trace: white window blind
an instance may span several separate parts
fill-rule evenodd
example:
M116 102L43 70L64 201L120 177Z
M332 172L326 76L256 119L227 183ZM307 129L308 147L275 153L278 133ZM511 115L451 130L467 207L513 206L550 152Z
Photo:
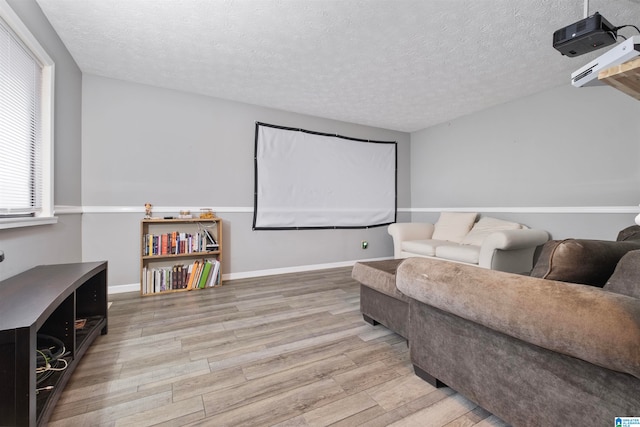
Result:
M49 200L43 193L43 171L47 170L43 157L43 87L44 83L43 74L44 66L4 20L0 18L0 217L23 216L39 216L43 210L43 200ZM51 210L45 206L45 211Z

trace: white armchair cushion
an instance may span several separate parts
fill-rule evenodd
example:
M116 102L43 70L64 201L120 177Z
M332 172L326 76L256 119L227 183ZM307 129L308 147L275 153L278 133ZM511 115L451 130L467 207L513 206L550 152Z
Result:
M484 240L492 233L496 231L511 230L521 229L522 225L518 223L506 221L490 217L482 217L473 227L465 237L461 240L461 244L481 246Z
M459 246L459 244L452 242L441 240L428 239L426 240L421 240L405 241L401 243L401 250L403 251L425 256L436 256L436 252L437 248L444 246Z
M471 245L458 245L454 246L441 246L436 248L436 257L455 261L473 264L478 264L479 261L480 247Z
M478 213L442 212L435 226L432 238L435 240L443 240L460 243L473 226Z

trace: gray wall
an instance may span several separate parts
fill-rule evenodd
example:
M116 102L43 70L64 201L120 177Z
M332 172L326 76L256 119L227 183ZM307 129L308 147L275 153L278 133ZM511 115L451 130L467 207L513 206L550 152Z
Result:
M56 61L55 150L55 206L84 207L86 214L60 215L59 224L0 231L0 248L8 257L0 266L0 280L42 263L109 260L111 285L138 282L139 221L146 201L166 210L154 213L175 215L180 208L213 207L224 220L224 273L239 274L344 262L391 256L391 242L384 227L367 230L252 231L254 123L259 121L357 137L398 141L398 192L399 220L435 220L440 209L470 209L549 230L555 238L571 237L613 238L619 229L632 223L635 213L624 210L640 203L640 120L640 103L608 87L575 89L568 85L408 135L407 134L329 120L82 74L33 0L8 0L10 4ZM369 250L360 250L360 240L369 240Z
M125 82L92 75L83 75L82 200L87 213L83 215L83 260L106 259L110 261L110 284L115 285L139 282L139 222L143 215L143 204L149 202L155 206L154 215L175 215L184 208L212 207L224 221L223 273L248 274L259 271L325 264L392 256L392 244L385 227L356 230L252 231L253 207L255 122L259 121L360 138L398 141L398 206L410 207L409 172L410 134L323 119L187 93ZM369 248L365 251L360 248L360 240L368 240Z
M613 239L620 229L632 224L635 214L623 208L637 206L640 198L640 102L610 87L572 88L568 76L566 85L411 134L411 195L414 221L438 219L435 211L459 208L476 211L507 219L517 220L550 231L554 238L581 237Z
M55 62L55 72L54 163L54 205L80 206L81 202L80 158L81 148L81 72L34 0L7 0L9 4ZM58 224L29 227L16 229L0 230L0 249L5 252L6 260L0 264L0 280L9 277L40 264L44 264L81 261L81 219L80 214L60 215Z

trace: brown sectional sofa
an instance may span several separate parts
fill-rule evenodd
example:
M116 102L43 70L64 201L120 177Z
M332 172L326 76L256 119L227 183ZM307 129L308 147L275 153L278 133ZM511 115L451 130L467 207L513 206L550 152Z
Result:
M354 266L353 277L360 281L362 292L361 308L370 321L381 323L408 339L411 358L416 374L436 385L446 384L514 426L567 425L611 425L615 416L640 416L640 240L628 231L622 231L617 242L573 239L547 242L530 276L483 269L474 266L426 258L410 258L397 265L385 261L385 286L375 280L376 263ZM396 289L389 285L395 281Z
M396 288L396 269L403 260L399 259L367 262L359 262L354 265L351 276L360 283L360 307L364 320L373 325L380 323L403 337L408 339L408 326L409 298Z

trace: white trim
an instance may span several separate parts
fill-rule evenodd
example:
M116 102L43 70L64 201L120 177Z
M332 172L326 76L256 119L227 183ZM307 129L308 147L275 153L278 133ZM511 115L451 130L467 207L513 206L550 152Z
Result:
M57 217L13 217L9 218L0 218L0 229L7 229L25 227L42 225L51 224L55 224L59 221Z
M76 214L82 214L84 209L80 206L64 205L56 205L54 208L54 213L55 215Z
M145 213L145 209L144 206L81 206L82 213Z
M632 206L572 206L538 207L441 207L419 208L407 208L409 207L397 208L398 212L407 213L437 213L445 211L456 212L521 213L585 213L614 214L639 213L640 209L637 205ZM83 213L99 214L134 213L144 213L144 206L84 206L80 207L67 207L79 209ZM168 206L154 206L152 210L159 213L173 213L178 214L180 210L190 210L195 216L202 207ZM215 213L253 213L253 207L210 207ZM56 213L57 213L60 206L56 206ZM74 211L68 213L78 213ZM68 208L63 206L64 209Z
M637 213L640 209L636 206L582 206L566 207L560 206L558 207L470 207L448 208L411 208L408 212L421 213L437 213L445 211L454 212L471 212L510 213L615 213Z
M249 206L251 207L223 207L213 208L211 209L215 212L236 213L252 213L253 215L254 210L253 206ZM197 208L193 208L191 212L197 212Z
M81 208L83 213L101 214L122 213L145 213L145 210L144 206L84 206ZM153 206L151 211L159 213L174 213L177 215L182 210L189 210L193 215L197 215L203 207L201 206L196 207L180 206ZM253 207L204 207L209 208L214 212L217 213L223 212L228 213L253 213Z
M37 55L40 60L45 62L42 70L43 86L41 98L42 106L42 154L43 158L42 167L42 210L39 216L44 217L52 217L54 214L54 131L54 113L55 99L54 94L55 82L55 64L41 47L41 52L38 51Z
M42 83L41 104L42 136L42 195L41 211L37 217L44 220L48 219L53 221L42 221L37 224L32 220L15 222L2 220L3 228L19 227L57 222L53 215L54 201L54 113L55 101L54 97L55 79L55 65L54 61L19 17L5 0L0 0L0 16L42 65ZM6 225L12 223L16 225Z
M109 286L107 290L109 295L110 294L116 294L130 292L140 292L140 283L133 283L131 284L115 285Z

